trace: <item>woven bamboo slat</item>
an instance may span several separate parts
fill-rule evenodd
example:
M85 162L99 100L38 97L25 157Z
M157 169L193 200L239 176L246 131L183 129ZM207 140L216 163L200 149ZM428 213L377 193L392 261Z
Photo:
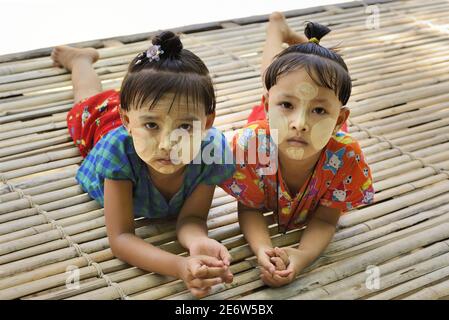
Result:
M449 48L449 35L441 26L448 24L449 3L445 1L400 0L396 1L367 1L379 8L381 28L369 28L364 6L356 2L289 12L286 19L295 31L303 32L305 20L317 21L330 26L333 31L323 41L323 46L338 44L353 77L353 92L348 105L351 110L349 131L360 143L372 170L376 193L373 204L349 212L340 219L336 234L326 251L292 283L282 288L272 290L262 283L254 256L240 232L237 220L237 202L217 187L208 218L209 235L227 245L233 258L231 268L235 275L233 283L214 286L207 299L446 299L449 295L449 128L449 59L446 53ZM70 75L66 70L52 67L49 48L0 57L0 299L193 299L180 280L144 272L113 257L108 244L102 208L79 188L74 177L82 159L67 134L66 115L73 103ZM233 136L231 131L243 127L253 105L259 104L263 90L260 75L260 65L268 16L233 20L233 28L224 28L218 22L179 29L185 47L199 55L209 67L217 93L216 127ZM124 44L106 48L104 39L74 45L81 47L92 46L99 50L100 59L94 66L105 89L119 89L129 61L148 46L150 33L116 38ZM176 240L174 222L136 220L136 235L175 254L187 254ZM296 230L285 235L279 235L269 212L266 216L273 243L280 246L291 246L298 242L303 230ZM66 289L67 271L70 266L80 268L80 290ZM377 266L381 276L379 289L371 290L366 285L368 266Z

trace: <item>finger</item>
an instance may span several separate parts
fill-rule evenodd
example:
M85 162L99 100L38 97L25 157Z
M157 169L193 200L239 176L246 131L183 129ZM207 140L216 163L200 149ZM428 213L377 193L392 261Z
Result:
M289 264L289 259L288 255L285 251L280 248L276 247L275 250L276 255L281 258L286 266Z
M227 269L223 275L222 277L221 275L222 280L226 283L232 283L233 279L233 275L230 269L228 267Z
M275 275L277 275L281 277L287 277L292 274L292 270L287 269L285 270L276 270L274 274Z
M296 275L296 270L295 272L293 264L289 264L285 270L276 271L275 273L282 277L288 277L294 279Z
M271 257L270 260L271 263L274 264L276 270L281 270L280 266L280 262L279 260L283 261L278 257Z
M273 248L269 248L271 249L265 249L265 251L264 251L269 257L273 257L277 255L276 254Z
M232 258L229 252L225 246L222 246L221 250L220 251L220 257L226 266L229 266Z
M205 269L207 269L207 266L201 264L200 261L196 260L192 260L188 265L188 270L190 274L189 276L193 278L194 277L199 277L196 275L206 272Z
M259 266L260 272L262 274L266 274L270 276L271 277L272 277L272 273L268 270L265 268L261 266Z
M192 294L193 295L197 298L201 298L204 297L209 294L211 288L202 289L200 288L190 287L189 289Z
M210 267L221 267L224 265L223 261L222 261L215 257L209 256L199 256L200 259L202 263Z
M267 285L274 287L279 287L291 282L293 277L289 278L290 277L280 277L279 275L275 274L271 274L265 270L261 270L261 277Z
M203 279L197 278L192 280L189 284L191 287L200 288L207 288L212 286L218 284L222 283L223 281L221 277L216 277L218 278Z
M267 285L271 287L277 287L279 286L274 280L272 277L267 275L268 274L261 274L261 280Z
M229 269L228 271L225 275L224 280L226 283L232 283L233 281L233 275L231 271Z
M261 273L265 272L269 274L271 274L271 272L262 266L259 266L260 271Z
M198 271L192 274L196 278L203 278L201 279L208 278L222 277L226 274L227 270L227 269L223 267L208 267L203 265L203 267L197 270Z
M287 284L292 282L295 278L295 274L296 273L292 272L291 273L284 277L281 277L277 275L274 275L275 278L276 276L276 282L277 280L278 279L283 279L284 284ZM280 278L277 278L278 277Z
M260 270L261 274L270 279L272 279L273 275L272 273L267 270L263 268Z
M276 266L276 270L285 270L286 268L286 266L283 261L280 257L274 257L270 258L271 262Z
M269 257L264 255L260 255L258 258L258 261L259 265L263 267L270 272L274 272L275 270L275 266L274 264L270 262Z
M289 278L285 277L281 277L275 274L273 277L274 282L276 283L280 286L282 286L289 283L291 280Z

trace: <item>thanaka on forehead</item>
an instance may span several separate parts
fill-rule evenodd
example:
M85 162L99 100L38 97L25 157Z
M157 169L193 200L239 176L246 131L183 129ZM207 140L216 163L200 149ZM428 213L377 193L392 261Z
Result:
M304 95L310 95L314 97L320 96L321 97L334 96L338 99L336 92L332 89L326 86L321 85L320 83L315 80L315 77L319 79L319 75L310 76L307 70L301 68L282 75L278 79L275 84L271 87L269 91L274 88L277 88L286 91L295 92L295 96Z

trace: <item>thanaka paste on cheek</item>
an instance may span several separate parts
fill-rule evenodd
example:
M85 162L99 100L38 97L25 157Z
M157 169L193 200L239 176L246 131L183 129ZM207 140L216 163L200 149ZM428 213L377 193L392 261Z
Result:
M313 146L315 150L321 150L327 144L331 137L336 123L336 119L331 118L327 118L320 121L313 126L311 130L311 141Z
M157 140L149 135L145 128L132 128L131 131L133 142L136 152L141 159L146 163L150 163L156 153L157 149Z
M286 138L288 134L288 120L286 116L281 112L279 107L275 106L272 107L268 109L268 114L269 124L270 130L277 130L278 134L278 144L281 144Z

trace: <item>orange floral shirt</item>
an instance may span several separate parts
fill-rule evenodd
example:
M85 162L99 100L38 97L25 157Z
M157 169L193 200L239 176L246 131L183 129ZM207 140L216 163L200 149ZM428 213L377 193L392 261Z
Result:
M306 182L295 196L290 195L279 169L271 174L263 174L263 170L268 168L267 160L262 164L257 155L255 161L249 161L249 147L254 142L259 151L263 148L270 150L270 143L259 143L270 139L268 122L264 120L251 122L233 136L232 147L235 156L239 152L244 155L244 161L237 162L236 171L232 177L224 181L220 186L228 193L236 198L241 203L248 207L277 212L279 225L284 231L304 226L310 215L319 205L340 209L342 214L360 205L372 203L374 195L371 171L365 160L359 144L347 133L341 131L331 138L323 149L312 173Z

